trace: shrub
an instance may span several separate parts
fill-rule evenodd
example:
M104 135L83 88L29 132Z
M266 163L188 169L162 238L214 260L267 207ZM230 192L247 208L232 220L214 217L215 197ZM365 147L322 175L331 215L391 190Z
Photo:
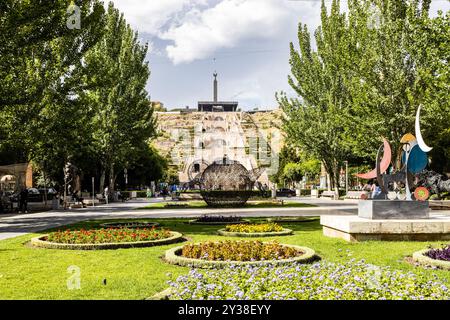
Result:
M260 233L275 232L279 232L283 230L283 227L275 223L266 223L264 224L247 224L227 225L225 229L226 229L227 232L248 233Z
M163 207L168 208L187 208L190 206L186 203L167 203L163 205L165 206Z
M430 258L437 260L450 261L450 246L446 246L446 247L439 249L431 249L424 254Z
M128 228L116 228L85 230L84 229L78 230L71 230L59 231L50 233L45 240L51 242L67 244L88 244L111 243L133 242L157 240L168 238L171 236L170 231L162 229L157 229L153 228L134 229Z
M208 260L211 261L249 261L272 260L277 260L286 259L302 255L304 253L294 248L280 245L276 242L266 243L259 241L225 241L221 242L206 242L199 244L188 244L183 247L181 255L187 258Z
M238 222L242 221L241 217L235 216L228 216L208 215L203 215L195 220L197 221L195 222L203 222L207 223L220 222L229 223Z
M345 264L340 264L323 262L310 265L293 264L281 267L267 266L232 266L219 271L215 270L205 272L193 268L188 275L179 276L175 281L169 281L171 292L171 299L189 300L193 299L216 300L297 300L402 300L449 299L450 295L446 284L435 277L434 278L393 270L388 267L379 267L365 263L364 261L356 262L352 260Z

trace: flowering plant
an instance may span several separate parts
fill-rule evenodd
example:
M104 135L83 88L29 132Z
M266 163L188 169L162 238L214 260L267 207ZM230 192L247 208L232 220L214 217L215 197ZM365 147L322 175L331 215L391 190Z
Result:
M450 293L447 285L436 277L427 277L401 271L393 270L388 267L378 267L361 261L357 262L351 260L344 264L325 262L316 263L312 265L292 264L283 267L265 266L252 266L234 265L228 268L218 270L204 271L193 269L186 275L181 276L168 282L172 293L170 299L189 300L193 299L206 300L367 300L409 300L450 299Z
M437 260L450 261L450 246L447 246L440 249L431 249L425 253L425 255L433 259Z
M183 247L182 252L182 256L188 258L209 260L212 261L250 261L273 260L286 259L299 256L304 253L294 248L281 245L276 242L266 243L259 241L222 241L220 242L205 242L198 244L188 244Z
M225 229L228 232L249 233L259 233L274 232L278 232L283 231L283 227L275 223L267 223L263 224L245 224L227 225Z
M106 228L87 230L82 229L80 230L71 230L69 229L62 231L53 232L48 235L46 240L52 242L70 244L88 244L111 243L133 242L157 240L167 238L171 236L170 231L163 229L157 229L153 227L151 228L142 228L138 229L126 228Z

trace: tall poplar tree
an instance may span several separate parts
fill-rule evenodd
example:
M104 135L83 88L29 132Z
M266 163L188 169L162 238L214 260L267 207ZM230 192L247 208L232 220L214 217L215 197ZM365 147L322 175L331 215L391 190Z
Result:
M70 10L70 2L64 0L50 1L37 0L29 1L6 0L1 3L0 10L0 150L8 154L21 153L15 157L2 159L3 162L12 163L16 161L33 161L36 165L49 170L48 174L56 176L61 175L64 162L68 157L81 153L79 146L83 134L84 116L88 107L79 104L78 95L81 89L82 59L86 53L102 36L104 11L103 4L97 0L73 1L71 5L77 5L77 18L80 24L71 28L70 17L76 12Z
M346 123L349 116L350 97L346 83L352 60L349 56L353 49L348 39L346 17L340 10L339 1L333 0L330 15L322 1L321 24L315 34L317 51L312 50L311 39L307 26L300 25L298 32L299 49L297 50L291 42L290 48L291 53L290 62L292 75L289 76L289 83L300 98L289 99L284 93L279 96L279 101L286 115L284 128L288 138L288 142L300 146L305 151L321 161L330 175L330 182L337 192L339 177L340 166L347 158L349 151L346 138L347 130Z
M321 25L315 33L317 49L313 51L310 36L305 26L300 26L298 36L299 50L291 44L291 72L289 83L299 96L290 100L283 94L278 97L285 114L285 128L289 141L319 159L331 175L331 183L335 184L343 161L354 158L365 159L373 165L376 152L383 136L391 142L395 153L399 150L401 137L408 132L414 133L414 123L416 111L419 105L423 105L422 126L425 138L436 142L435 150L431 153L432 163L445 163L441 168L449 168L449 150L450 142L448 138L450 106L448 96L449 83L448 79L449 35L449 14L440 13L434 19L429 16L430 0L393 1L387 0L352 0L348 2L348 17L339 11L339 0L333 0L329 15L322 1Z
M127 162L132 160L133 154L140 142L145 141L152 137L155 131L155 121L153 117L153 110L149 102L145 88L150 72L146 61L147 45L141 45L137 35L126 22L122 14L110 3L107 12L107 19L104 36L94 48L88 52L85 58L85 67L87 71L84 81L88 87L94 88L85 92L82 98L88 105L92 106L94 111L92 122L94 147L100 160L102 169L100 186L102 190L105 177L109 177L109 190L114 190L117 172L127 166Z

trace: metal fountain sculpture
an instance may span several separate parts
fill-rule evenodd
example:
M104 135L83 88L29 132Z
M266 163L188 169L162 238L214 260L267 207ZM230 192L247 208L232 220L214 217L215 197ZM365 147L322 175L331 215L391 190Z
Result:
M200 187L202 196L208 206L215 207L237 207L245 205L252 194L252 191L256 181L263 172L264 169L259 168L248 171L239 161L228 160L226 156L224 158L209 165L196 180Z

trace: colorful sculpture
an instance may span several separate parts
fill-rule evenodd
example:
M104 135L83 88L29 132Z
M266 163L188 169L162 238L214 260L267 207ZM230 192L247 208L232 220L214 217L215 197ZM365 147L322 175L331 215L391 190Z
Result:
M398 190L396 199L400 199L413 200L411 190L413 176L423 171L426 167L428 163L428 158L427 154L431 149L424 141L420 129L420 113L421 109L420 105L416 113L415 130L415 136L410 133L404 135L400 141L402 145L401 160L402 168L397 172L389 174L386 173L391 163L392 155L391 146L387 140L383 137L383 144L379 149L377 155L376 168L368 173L361 174L357 174L358 177L364 179L372 179L376 178L381 188L382 194L378 197L384 199L388 198L394 201L393 191L388 192L395 185L399 185L404 184L405 194ZM428 199L429 193L427 195L422 188L420 189L420 200L424 202L425 194ZM419 200L418 197L418 192L415 198ZM383 157L380 156L383 152Z

